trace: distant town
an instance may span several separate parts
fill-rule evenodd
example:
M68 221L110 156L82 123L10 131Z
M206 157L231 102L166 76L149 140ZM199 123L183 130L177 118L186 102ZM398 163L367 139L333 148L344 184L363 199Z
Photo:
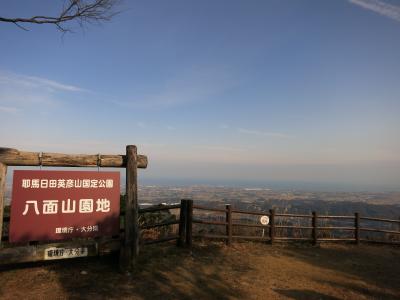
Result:
M216 207L231 203L234 207L258 211L274 208L278 211L282 211L296 213L310 213L314 210L321 213L332 214L352 214L357 211L365 215L376 216L383 216L396 218L400 217L400 192L382 192L378 193L362 192L312 192L289 190L285 191L266 188L244 188L204 186L170 187L150 185L152 186L141 186L138 191L139 197L139 202L141 206L155 205L163 203L168 204L176 203L183 199L191 199L200 204L205 204Z

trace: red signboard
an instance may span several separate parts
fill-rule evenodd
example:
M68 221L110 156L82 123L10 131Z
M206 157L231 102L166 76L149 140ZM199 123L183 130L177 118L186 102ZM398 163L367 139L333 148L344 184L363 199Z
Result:
M11 205L10 232L9 236L10 242L20 242L50 240L60 240L79 237L111 236L119 234L120 184L120 172L72 171L40 171L16 170L14 173Z

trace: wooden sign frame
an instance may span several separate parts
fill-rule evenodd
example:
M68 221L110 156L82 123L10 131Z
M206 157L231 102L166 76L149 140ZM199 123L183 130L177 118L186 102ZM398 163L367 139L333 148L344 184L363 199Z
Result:
M55 153L27 152L9 148L0 148L0 264L8 264L13 263L39 261L44 259L45 255L45 250L49 247L64 247L76 249L81 247L85 247L88 256L96 255L100 252L107 252L120 249L120 266L121 270L128 270L132 268L135 259L139 253L139 238L138 215L139 212L137 190L137 168L147 168L148 161L146 156L137 154L137 147L134 145L126 145L126 155L103 155L99 154L91 155L72 155ZM1 242L4 211L4 201L5 195L7 166L39 166L62 167L101 167L126 168L126 188L125 211L125 232L122 239L113 239L96 241L70 242L64 242L60 243L22 246L2 247Z

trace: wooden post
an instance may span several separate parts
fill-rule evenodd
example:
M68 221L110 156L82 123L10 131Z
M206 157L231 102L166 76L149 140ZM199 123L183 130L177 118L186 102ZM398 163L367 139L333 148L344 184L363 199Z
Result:
M177 246L181 247L184 245L185 241L185 237L187 218L187 200L182 199L181 201L180 212L179 232L179 237L177 241Z
M358 246L360 243L360 218L359 213L356 212L355 215L355 241Z
M226 207L226 233L227 237L226 242L227 245L231 245L232 241L232 208L230 204L227 204Z
M313 245L317 245L317 214L314 210L312 213L312 243Z
M138 213L137 188L137 148L133 145L128 145L126 148L126 187L125 210L125 236L124 243L121 248L120 265L121 270L126 271L130 270L133 266L134 261L137 257L139 253L139 236Z
M270 221L269 232L270 240L271 244L273 244L275 237L275 211L274 209L270 209L269 211L270 215Z
M193 213L193 200L187 200L186 209L187 209L186 218L186 245L189 247L193 246L192 245L192 231Z
M4 204L5 192L6 183L6 180L7 166L4 164L0 162L0 245L1 247L1 242L3 226Z

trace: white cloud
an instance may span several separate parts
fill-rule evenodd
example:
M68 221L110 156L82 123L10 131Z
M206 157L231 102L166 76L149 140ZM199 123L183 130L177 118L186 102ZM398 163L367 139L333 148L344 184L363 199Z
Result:
M286 138L290 138L293 137L287 134L276 132L269 132L263 131L253 130L242 128L238 128L238 132L244 134L258 136L267 137Z
M390 4L380 0L349 0L350 3L357 5L363 8L374 12L392 19L400 22L400 6Z
M22 75L9 72L0 72L0 85L4 84L9 85L19 86L25 88L44 88L50 91L54 91L81 92L87 92L88 90L72 85L62 83L52 80L44 78L39 77Z
M236 81L232 78L231 74L222 68L199 67L186 71L182 71L171 79L167 79L165 83L161 86L152 88L152 91L127 101L113 101L117 104L124 107L141 108L160 108L171 107L208 100L212 97L214 97L236 84Z
M222 152L244 152L248 151L248 149L242 148L225 146L215 145L198 145L194 148L205 150L215 151Z
M19 110L15 107L10 107L4 106L0 106L0 112L11 113L15 113Z
M44 78L24 75L0 70L0 103L2 107L1 111L6 112L25 111L29 109L34 109L38 110L42 113L46 113L46 110L52 107L58 106L66 93L75 93L89 92L89 91L77 86L67 84Z
M146 128L147 127L145 123L143 122L139 122L141 121L137 122L137 126L140 128Z
M46 92L34 91L24 90L22 89L2 88L0 84L0 102L6 106L12 106L17 105L16 109L19 110L29 105L40 107L48 107L59 103L59 101L52 95Z

